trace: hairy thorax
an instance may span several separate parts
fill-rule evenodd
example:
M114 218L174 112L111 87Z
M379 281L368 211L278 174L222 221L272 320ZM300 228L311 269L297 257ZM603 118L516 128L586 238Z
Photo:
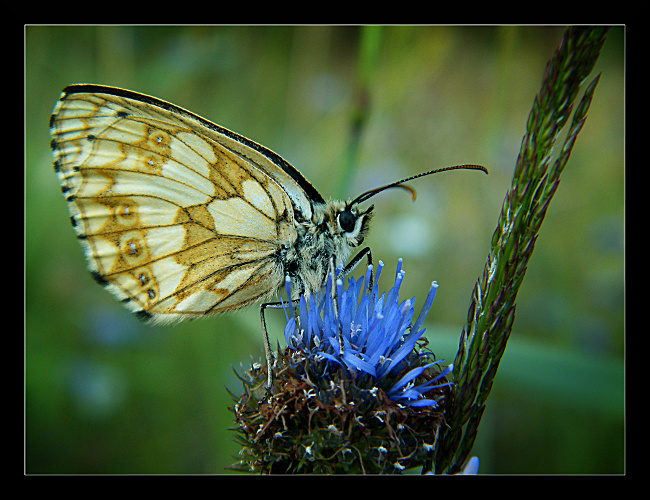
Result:
M341 229L337 216L346 209L346 203L339 201L330 201L325 204L314 204L313 216L310 220L299 222L297 226L297 237L294 244L284 249L282 263L286 274L290 277L296 299L302 292L315 293L325 286L330 267L330 260L334 255L334 265L338 268L344 266L355 248L361 244L368 229L369 215L361 214L357 223L352 231L345 231Z

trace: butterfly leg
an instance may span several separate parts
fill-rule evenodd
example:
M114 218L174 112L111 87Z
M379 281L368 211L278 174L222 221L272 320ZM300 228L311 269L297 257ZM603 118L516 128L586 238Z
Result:
M263 303L260 308L261 321L266 360L267 362L267 381L266 388L270 391L272 383L272 368L274 364L275 357L271 348L266 324L264 312L266 308L277 308L283 306L278 302L271 303Z
M270 391L272 384L272 367L274 366L275 356L271 348L264 313L266 308L277 309L283 308L284 306L282 302L270 302L261 304L260 311L263 336L266 360L267 362L267 379L266 388ZM299 304L299 300L293 300L289 303L291 307Z
M354 270L361 260L365 257L367 258L368 266L372 265L372 256L371 251L369 247L365 247L354 256L344 269L342 269L338 276L342 278L347 276ZM368 285L368 289L371 290L373 286L374 282L374 275L371 271Z
M344 352L344 345L342 331L342 326L339 320L337 293L338 289L337 284L338 279L343 278L345 269L342 269L340 273L336 274L336 256L331 254L329 265L329 272L331 279L331 294L334 313L334 317L337 318L338 324L338 330L339 352L340 357L343 358Z

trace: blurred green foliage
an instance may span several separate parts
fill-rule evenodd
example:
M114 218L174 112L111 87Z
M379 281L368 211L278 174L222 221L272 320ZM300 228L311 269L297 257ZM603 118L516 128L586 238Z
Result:
M527 117L546 65L562 36L564 27L385 27L372 34L370 66L359 67L362 27L154 27L26 26L25 31L25 325L25 444L27 473L224 473L238 449L228 428L233 425L226 388L240 388L230 368L264 356L256 307L231 315L165 327L143 326L88 276L51 163L47 120L63 86L84 82L118 86L166 99L269 147L299 168L326 198L338 193L342 184L347 196L424 170L459 163L479 163L491 170L488 177L472 172L451 172L416 181L417 202L398 191L387 192L374 199L376 216L367 242L389 271L404 257L404 298L416 295L421 303L432 279L441 285L428 322L428 335L434 352L452 361L475 281L481 273L523 135ZM624 38L624 28L611 29L596 68L602 75L587 119L548 213L519 297L514 329L481 424L475 450L484 473L622 473L624 469ZM342 174L361 88L365 89L364 118L354 169ZM268 315L270 328L279 340L282 332L282 313Z

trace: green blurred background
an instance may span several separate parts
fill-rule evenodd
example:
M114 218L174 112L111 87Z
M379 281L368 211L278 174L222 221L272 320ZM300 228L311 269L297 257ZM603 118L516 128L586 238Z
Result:
M224 473L237 456L227 390L241 390L231 368L263 358L258 309L251 308L240 313L166 327L151 327L140 323L90 278L51 164L47 120L63 86L84 82L118 86L168 100L269 147L295 165L326 197L353 196L365 190L428 169L460 163L480 163L490 170L489 177L476 172L450 172L416 181L417 202L401 191L389 191L374 198L376 217L367 242L392 275L398 256L405 259L404 299L416 295L421 303L432 279L441 285L427 323L430 344L439 357L453 360L474 283L482 270L524 131L525 124L547 62L562 38L564 27L390 27L370 29L378 54L361 62L360 51L367 27L63 27L29 26L25 28L25 191L26 197L25 244L25 469L27 473ZM547 215L519 297L513 334L494 384L474 450L481 460L481 473L624 473L624 28L611 29L595 71L603 73L588 117ZM367 120L360 139L356 168L346 176L341 172L358 103L367 102ZM268 313L273 337L281 339L283 313ZM360 86L366 86L368 101L360 101Z

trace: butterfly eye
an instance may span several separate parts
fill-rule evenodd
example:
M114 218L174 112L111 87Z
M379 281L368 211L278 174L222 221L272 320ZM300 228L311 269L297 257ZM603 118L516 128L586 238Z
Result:
M356 216L352 214L348 209L339 213L338 221L339 219L339 225L342 230L346 232L350 232L354 229L356 221Z

